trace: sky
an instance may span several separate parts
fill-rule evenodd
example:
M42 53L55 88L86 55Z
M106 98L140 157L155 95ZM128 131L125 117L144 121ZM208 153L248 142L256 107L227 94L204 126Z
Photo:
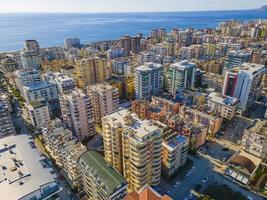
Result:
M21 12L133 12L156 11L175 11L218 10L228 10L249 9L258 8L263 5L267 5L267 0L0 0L0 13Z

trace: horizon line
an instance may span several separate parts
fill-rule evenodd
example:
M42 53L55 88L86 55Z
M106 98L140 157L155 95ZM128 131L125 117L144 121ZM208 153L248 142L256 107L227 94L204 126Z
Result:
M165 13L182 12L209 12L228 11L261 11L260 8L253 8L249 9L233 9L211 10L213 9L205 10L171 10L151 11L110 11L69 11L30 11L8 12L0 12L0 14L95 14L100 13L98 14L105 13L112 13L116 14L125 13L162 13L167 12Z

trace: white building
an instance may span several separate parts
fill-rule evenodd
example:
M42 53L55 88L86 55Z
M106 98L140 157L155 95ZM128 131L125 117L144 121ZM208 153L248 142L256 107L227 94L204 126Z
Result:
M216 113L220 113L220 114L222 117L230 120L231 119L235 116L237 105L239 101L239 100L233 97L225 96L224 96L219 93L213 92L209 94L208 99L208 103L207 101L208 106L212 111Z
M161 64L153 63L150 62L136 68L135 77L135 89L136 99L143 99L147 100L151 99L152 96L156 96L159 95L163 88L163 67Z
M119 105L119 93L118 89L112 86L105 83L101 84L100 84L89 86L88 89L88 94L90 97L93 106L95 121L96 123L101 125L101 120L105 115L110 113L118 109Z
M15 134L16 133L14 127L13 122L11 116L11 107L9 101L9 99L7 95L4 94L0 96L0 138L5 137L9 135Z
M22 87L22 94L25 99L27 102L36 100L40 100L44 99L48 101L58 100L58 88L56 84L42 81L44 82L34 83L32 83L26 86Z
M80 141L81 141L95 134L95 129L94 116L93 109L90 97L86 94L81 91L81 90L76 89L71 92L66 94L62 94L60 97L60 104L63 120L66 124L67 123L70 129L77 137Z
M0 195L1 199L6 200L27 200L32 199L41 200L45 200L61 191L62 190L61 186L57 183L56 179L56 175L52 175L53 168L51 162L45 157L40 154L35 145L34 140L29 136L24 134L22 135L12 136L0 139L0 147L1 165L0 172L1 170L0 183Z
M169 92L174 95L180 89L193 89L195 86L195 81L196 65L195 63L187 62L189 61L185 60L177 63L171 64L167 72L167 87Z
M39 101L37 100L33 101L29 101L31 102L25 104L25 105L27 112L27 117L33 126L35 126L38 130L39 128L40 130L41 126L46 126L49 122L51 118L50 117L49 105L46 101L42 100Z
M255 64L251 63L245 63L240 66L241 67L235 68L234 67L233 71L237 70L238 72L238 77L234 95L235 98L239 99L240 103L238 104L238 108L243 111L250 109L251 107L259 97L260 93L261 84L263 75L265 71L265 69L264 65Z
M256 120L250 124L244 131L242 142L244 150L253 155L264 160L266 160L267 158L267 122L266 120L262 121L260 120Z
M51 73L53 72L49 72L45 74L45 80L49 82L57 84L60 93L62 93L67 92L75 88L75 83L74 79L70 77L59 72Z
M26 86L33 83L38 83L42 81L41 76L39 71L35 70L29 70L25 71L19 70L15 72L16 79L15 77L16 86L20 89L24 86Z
M21 57L23 68L26 69L32 70L33 69L40 70L41 65L40 64L40 58L38 53L30 51L22 51L21 53Z

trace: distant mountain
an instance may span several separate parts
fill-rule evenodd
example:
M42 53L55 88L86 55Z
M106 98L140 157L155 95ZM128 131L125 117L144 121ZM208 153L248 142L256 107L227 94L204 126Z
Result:
M267 5L265 5L260 8L258 9L261 11L267 11Z

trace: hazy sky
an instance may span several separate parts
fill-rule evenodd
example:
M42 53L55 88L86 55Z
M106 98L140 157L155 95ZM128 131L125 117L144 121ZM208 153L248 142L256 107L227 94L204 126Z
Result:
M267 0L0 0L0 12L123 12L154 11L180 11L203 10L223 10L244 9L257 8L265 4L267 4Z

